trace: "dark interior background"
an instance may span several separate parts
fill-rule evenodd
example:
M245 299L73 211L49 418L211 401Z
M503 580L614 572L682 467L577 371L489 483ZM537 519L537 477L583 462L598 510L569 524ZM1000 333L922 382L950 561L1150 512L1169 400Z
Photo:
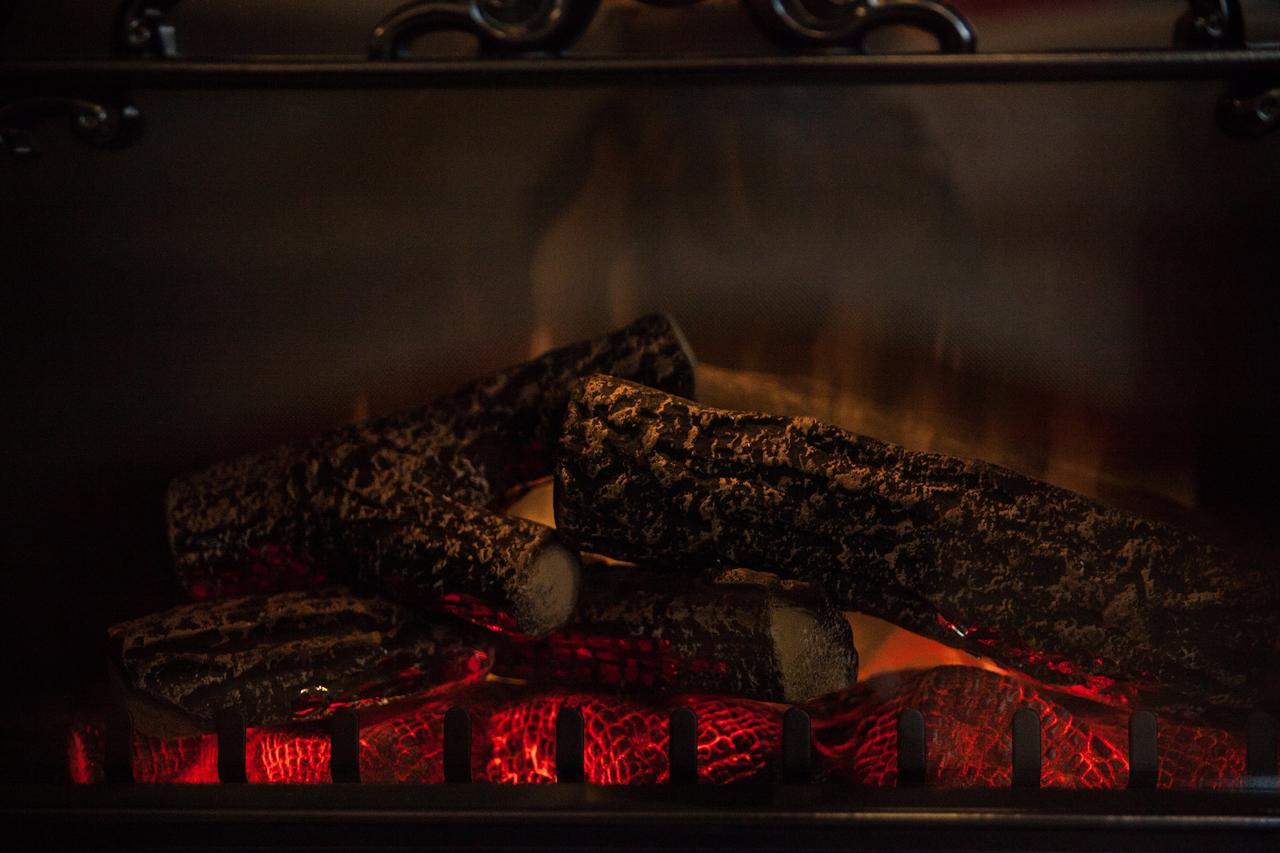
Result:
M913 443L935 447L951 437L1060 483L1103 496L1118 482L1240 546L1274 555L1278 480L1280 136L1248 142L1222 136L1211 120L1219 83L1129 84L297 92L135 92L148 131L132 149L106 152L83 147L54 122L38 127L39 159L0 159L0 268L3 272L4 457L1 775L8 780L60 774L62 713L98 685L105 625L173 602L159 503L168 477L212 460L424 400L458 382L656 309L672 312L705 362L823 381L833 392L892 411ZM373 23L395 4L333 0L186 1L177 13L188 54L360 53ZM1180 0L955 0L976 24L982 50L1168 46ZM578 52L770 51L730 0L673 11L609 0ZM92 56L107 52L113 1L19 0L0 40L2 57ZM467 52L466 39L442 38L421 47L426 54ZM1251 37L1271 37L1261 16Z

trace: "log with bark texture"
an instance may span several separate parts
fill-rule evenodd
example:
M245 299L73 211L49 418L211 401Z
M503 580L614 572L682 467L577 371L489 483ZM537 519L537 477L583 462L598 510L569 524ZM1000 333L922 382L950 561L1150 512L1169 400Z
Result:
M184 605L113 626L108 633L118 648L118 662L126 686L148 697L169 703L191 717L197 725L209 725L220 710L230 707L242 708L250 725L323 717L336 704L367 706L483 677L493 658L492 640L483 632L463 623L419 621L404 609L379 599L355 597L339 589L313 593L294 592Z
M579 591L579 556L562 545L552 528L527 520L504 516L444 497L420 495L416 498L417 512L390 514L380 508L370 509L354 499L339 502L334 509L339 550L348 555L354 575L363 585L415 609L440 608L496 631L538 637L564 624L572 613Z
M1073 493L982 462L908 450L813 421L713 409L621 380L593 376L576 385L556 460L555 511L558 528L581 548L636 562L739 565L776 571L820 583L837 603L882 617L903 627L1002 660L1052 684L1125 679L1148 685L1147 699L1171 708L1239 707L1272 702L1267 685L1278 632L1275 578L1177 530L1111 509Z
M465 554L476 550L494 555L539 553L548 535L488 513L525 483L551 473L551 453L571 380L593 372L609 372L681 393L693 393L694 363L680 330L665 316L650 316L606 336L558 350L473 383L422 408L333 431L306 445L286 447L228 462L173 482L166 497L169 534L179 580L197 598L304 588L351 575L354 555L343 548L342 523L358 511L365 520L381 514L402 531L414 516L424 528L399 546L402 554L426 548L436 555L431 564L452 578L474 578L478 562ZM508 579L529 575L521 567L493 564L494 570ZM560 578L558 589L563 593L576 585L576 569ZM538 573L545 583L548 571L564 568L563 552ZM438 593L478 596L478 590L436 587ZM534 634L550 627L540 622L519 627ZM447 522L433 541L431 524L439 518ZM498 609L508 602L489 602Z
M731 695L776 702L797 702L848 687L857 680L857 655L849 624L813 585L739 568L711 579L627 566L597 564L584 568L583 588L572 621L543 640L499 642L494 674L526 679L537 684L555 683L625 690Z

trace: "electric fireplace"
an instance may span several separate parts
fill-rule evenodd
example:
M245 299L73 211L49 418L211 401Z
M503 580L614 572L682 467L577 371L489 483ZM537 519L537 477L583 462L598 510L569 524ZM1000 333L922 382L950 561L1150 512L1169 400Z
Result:
M1280 582L1274 518L1280 378L1273 245L1280 207L1280 18L1271 2L655 0L420 1L374 11L351 2L0 2L0 142L10 390L2 752L5 832L14 847L561 849L1271 849L1279 838Z

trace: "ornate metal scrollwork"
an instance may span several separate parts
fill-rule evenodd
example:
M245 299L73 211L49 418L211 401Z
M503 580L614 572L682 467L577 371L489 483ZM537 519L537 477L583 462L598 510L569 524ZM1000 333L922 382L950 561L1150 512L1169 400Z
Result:
M1190 9L1177 20L1174 36L1175 47L1188 50L1243 50L1248 47L1243 10L1240 0L1189 0ZM1239 81L1232 90L1220 98L1216 116L1219 127L1230 136L1258 138L1280 129L1280 88L1268 87L1272 80Z
M1226 132L1234 136L1258 138L1280 129L1280 87L1244 94L1233 94L1224 96L1219 103L1217 116L1220 127Z
M866 53L866 39L872 32L886 27L903 26L923 31L935 37L943 53L970 53L975 50L976 38L973 28L960 13L945 3L934 0L743 0L756 21L779 44L794 48L847 48L859 53Z
M172 13L180 0L124 0L117 13L114 34L114 52L119 56L163 58L173 58L178 56L177 34Z
M470 33L478 37L482 53L556 53L572 45L590 23L601 0L415 0L393 11L379 23L373 32L369 49L370 57L376 59L398 59L412 56L411 44L413 39L430 32L450 30Z
M136 106L129 102L110 103L100 99L79 98L46 95L27 97L0 103L0 146L19 157L30 157L37 153L32 134L33 125L39 120L66 116L75 135L85 143L100 148L118 148L128 146L140 136L143 128L142 115Z
M1177 47L1185 49L1239 49L1245 47L1244 19L1239 0L1189 0L1190 9L1178 19L1175 27L1174 42Z

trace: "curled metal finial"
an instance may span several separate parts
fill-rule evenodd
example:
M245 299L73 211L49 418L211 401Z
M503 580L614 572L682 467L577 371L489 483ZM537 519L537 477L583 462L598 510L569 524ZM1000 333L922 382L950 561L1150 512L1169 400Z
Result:
M1259 138L1280 129L1280 87L1263 90L1254 90L1225 95L1219 103L1217 114L1219 126L1229 135L1252 138Z
M866 53L866 39L872 32L887 27L904 26L933 35L943 53L970 53L975 50L976 38L973 28L960 13L945 3L937 0L743 0L754 18L770 37L784 46L795 48L847 48L859 53Z
M143 124L140 111L132 103L109 103L96 99L86 99L58 96L33 96L0 104L0 145L16 157L32 157L37 153L31 129L37 120L67 116L73 133L84 142L98 148L119 148L129 145L140 136Z
M590 23L601 0L415 0L389 13L374 29L368 54L375 59L398 59L412 56L411 44L414 39L429 32L447 30L467 32L477 36L483 53L523 53L558 52L572 45Z
M1178 19L1175 27L1174 40L1175 46L1184 49L1237 49L1245 47L1244 20L1239 0L1189 0L1190 9Z
M174 58L178 56L177 34L172 13L180 0L124 0L117 13L114 34L114 49L117 56L163 58Z

